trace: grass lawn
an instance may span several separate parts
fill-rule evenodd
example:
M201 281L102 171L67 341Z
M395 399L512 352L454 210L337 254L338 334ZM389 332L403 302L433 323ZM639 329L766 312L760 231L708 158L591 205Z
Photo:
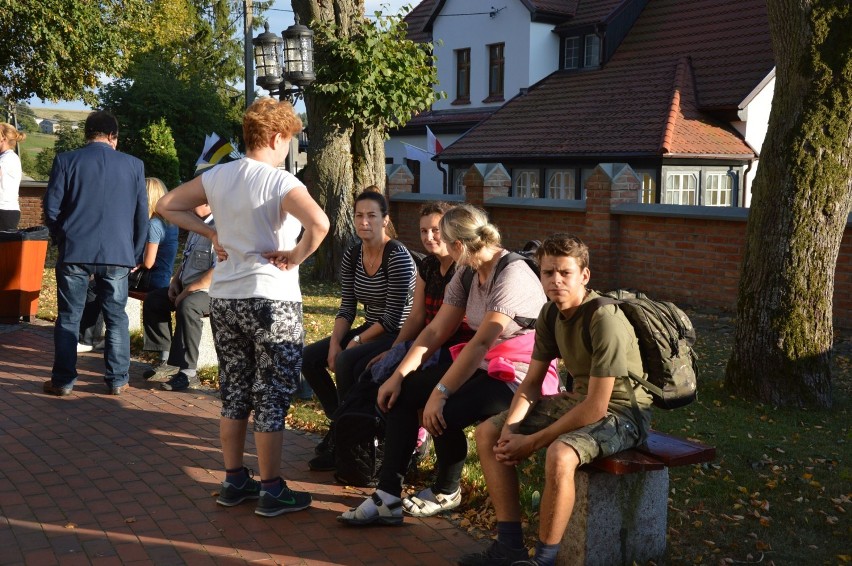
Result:
M716 462L671 469L668 526L668 562L675 564L842 564L852 562L852 528L848 516L852 486L849 416L852 387L852 332L837 330L833 363L834 408L829 411L777 409L732 396L722 388L725 366L729 356L734 329L731 317L689 311L700 337L696 349L700 357L699 399L691 405L674 411L654 411L654 428L717 446ZM463 484L464 504L450 517L461 527L488 534L494 521L469 431L471 450ZM338 303L337 285L303 283L305 323L308 343L330 334ZM542 454L519 466L525 481L523 498L527 533L533 538L537 530L536 496L542 489ZM287 421L293 426L324 433L327 423L317 402L296 401ZM55 319L55 289L52 269L46 269L39 318ZM428 482L432 469L428 459L411 481L414 486ZM136 355L141 345L138 336L133 345Z
M20 143L19 142L22 152L32 154L33 157L45 148L53 148L56 140L57 136L53 134L35 133L27 133L26 140Z

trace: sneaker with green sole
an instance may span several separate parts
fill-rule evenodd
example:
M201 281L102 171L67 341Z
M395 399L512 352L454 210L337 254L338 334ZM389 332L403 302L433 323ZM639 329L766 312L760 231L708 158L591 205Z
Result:
M258 515L266 517L272 517L287 513L298 511L305 509L311 505L312 499L311 495L306 492L295 491L288 488L286 482L282 481L282 492L276 496L268 491L260 491L260 496L255 513Z
M260 496L260 482L253 479L253 471L245 468L247 476L245 482L240 486L224 481L221 488L219 496L216 500L217 504L228 507L235 506L247 500L257 500Z

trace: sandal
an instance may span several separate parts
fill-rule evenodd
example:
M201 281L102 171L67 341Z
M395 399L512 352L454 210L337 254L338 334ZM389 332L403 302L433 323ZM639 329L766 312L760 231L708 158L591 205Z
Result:
M353 508L337 517L337 520L345 524L357 526L362 526L374 524L399 526L403 524L403 517L401 513L397 515L393 513L402 506L402 502L400 501L386 505L378 494L374 492L371 497L376 509L375 513L369 515L359 507Z
M461 492L460 488L454 493L449 495L441 494L434 494L429 487L416 495L405 498L402 502L404 512L409 515L416 517L430 517L435 515L455 508L459 506L461 502Z

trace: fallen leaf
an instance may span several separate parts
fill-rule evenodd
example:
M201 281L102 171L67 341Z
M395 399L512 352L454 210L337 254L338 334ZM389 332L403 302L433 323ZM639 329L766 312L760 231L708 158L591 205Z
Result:
M77 527L77 524L73 523L74 522L69 522L64 525L64 528L69 529L73 529Z

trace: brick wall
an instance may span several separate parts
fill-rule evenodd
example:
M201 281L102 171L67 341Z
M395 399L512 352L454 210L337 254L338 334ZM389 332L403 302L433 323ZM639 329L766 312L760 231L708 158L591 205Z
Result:
M728 209L639 204L638 193L641 184L633 171L624 164L601 164L585 184L585 202L550 201L508 198L505 171L478 166L471 167L465 176L466 199L485 208L492 222L499 228L506 248L517 249L530 239L541 239L554 232L569 232L579 235L590 247L592 276L590 286L601 289L620 287L646 291L653 297L674 301L680 305L733 312L736 305L740 267L746 234L747 208ZM842 242L836 269L833 313L837 326L852 329L852 229L848 228ZM405 194L398 183L391 198L391 214L402 241L416 249L420 246L417 225L417 211L424 201L440 199L455 200L459 197Z
M42 200L47 184L46 182L25 181L21 183L19 191L19 201L21 209L21 216L19 228L26 228L44 224L44 217L42 211Z

